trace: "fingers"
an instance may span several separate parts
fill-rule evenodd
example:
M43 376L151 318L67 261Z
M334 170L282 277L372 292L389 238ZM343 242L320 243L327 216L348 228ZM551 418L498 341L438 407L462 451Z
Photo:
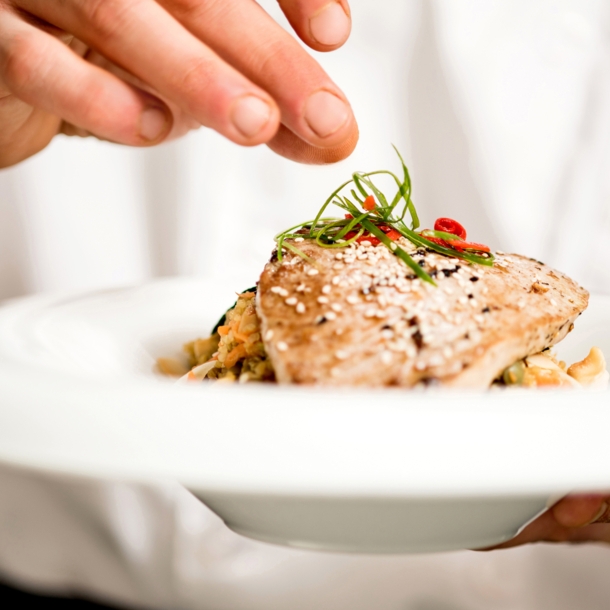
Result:
M263 90L226 63L168 14L158 3L152 0L66 0L60 3L43 0L16 0L22 8L75 35L111 60L150 85L163 96L173 101L202 124L212 128L238 144L253 145L268 141L276 133L279 123L279 112L273 99Z
M222 58L275 99L281 111L281 122L294 135L313 147L329 149L350 148L352 142L358 138L357 125L350 106L344 95L312 57L302 49L295 39L276 24L257 3L246 0L160 0L164 6L192 32L217 52ZM279 140L287 142L280 133Z
M342 160L348 157L354 149L358 140L358 133L357 128L351 135L348 140L338 146L329 148L315 147L308 144L299 138L282 124L275 137L268 143L268 147L278 154L296 162L317 165L334 163Z
M552 507L551 511L555 519L561 526L571 528L580 528L594 522L606 522L599 519L607 519L608 505L605 501L604 496L600 494L579 494L577 495L569 495L563 498Z
M281 8L295 31L304 42L314 49L320 51L331 51L343 45L350 35L351 29L351 14L346 0L278 0Z
M101 69L90 65L56 38L23 21L16 15L7 11L2 13L0 21L0 89L6 89L20 100L37 109L61 118L84 130L108 140L138 146L154 144L162 140L171 129L172 117L163 103L151 96L132 87Z

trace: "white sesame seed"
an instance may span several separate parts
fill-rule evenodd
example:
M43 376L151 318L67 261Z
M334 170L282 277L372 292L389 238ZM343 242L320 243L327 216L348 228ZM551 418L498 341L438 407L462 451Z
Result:
M453 294L453 290L449 286L445 286L444 289L445 293L449 295Z
M334 264L333 264L332 268L335 270L340 270L344 268L345 266L342 262L338 262Z
M345 360L348 356L348 354L346 351L342 350L337 350L335 353L336 358L341 360Z
M305 292L306 288L305 284L300 284L296 289L296 291L301 293L304 292Z
M281 341L277 343L276 347L278 351L283 352L287 350L288 349L288 345L285 342Z
M359 300L357 296L355 295L349 295L346 299L349 304L357 304Z
M389 351L383 351L381 354L381 360L384 365L388 365L392 363L393 357L392 353Z
M291 265L295 265L299 263L301 259L297 256L294 256L290 262Z
M443 349L443 353L444 357L448 359L452 357L453 355L453 351L451 347L447 346Z
M418 371L423 371L426 367L425 363L421 361L419 361L415 363L415 369Z
M368 240L364 240L360 242L361 247L362 246L372 246L372 243Z
M298 302L296 306L296 311L299 315L300 314L304 313L306 309L305 305L301 302Z
M376 310L372 308L371 309L367 309L364 314L364 317L369 318L375 317L376 313Z
M327 295L328 294L331 292L331 286L327 284L328 285L324 285L321 290L323 294Z
M340 260L342 260L344 258L344 254L341 252L337 252L335 255L335 259Z
M397 245L396 243L392 243L390 244L390 248L392 251L396 251L398 246Z
M387 340L392 339L394 336L394 332L390 329L385 329L381 331L381 337Z
M378 309L375 314L377 318L382 319L386 317L387 317L387 313L385 311L381 310Z
M313 268L307 271L307 275L312 276L318 275L319 273L319 271L317 269Z
M555 299L551 298L550 300L550 304L555 307L556 305L557 307L557 301Z
M304 238L302 237L298 237L293 240L296 242L303 242L304 240Z
M279 294L283 289L281 287L277 286L274 286L270 288L270 291L275 294Z
M342 311L342 307L341 305L337 303L333 303L330 308L334 311L338 313Z
M293 306L297 304L298 299L295 297L288 297L290 298L286 298L285 301L286 305Z
M328 297L324 296L320 296L317 298L317 302L321 304L327 304L329 301Z
M266 341L270 341L272 339L274 332L273 334L273 330L269 329L265 334L264 338L265 338Z
M334 276L331 281L332 285L338 285L341 280L339 276Z
M335 312L331 311L328 312L324 314L324 315L327 320L331 321L335 320L337 316Z
M468 302L468 298L466 296L462 296L458 298L458 302L461 304L466 304Z

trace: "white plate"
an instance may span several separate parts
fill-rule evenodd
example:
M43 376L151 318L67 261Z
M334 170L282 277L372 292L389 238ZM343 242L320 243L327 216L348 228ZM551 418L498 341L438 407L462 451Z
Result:
M254 538L301 547L367 552L414 552L478 547L504 541L545 507L549 497L568 490L610 488L610 461L607 454L607 432L610 428L610 392L565 391L561 392L514 391L477 394L463 392L333 391L265 386L175 386L153 373L155 357L177 353L181 342L205 334L234 298L235 284L221 285L190 280L167 280L140 287L79 296L44 296L17 301L0 308L0 459L27 466L90 476L148 480L179 479L236 530ZM610 354L610 298L596 297L562 347L562 355L571 360L581 358L594 343Z

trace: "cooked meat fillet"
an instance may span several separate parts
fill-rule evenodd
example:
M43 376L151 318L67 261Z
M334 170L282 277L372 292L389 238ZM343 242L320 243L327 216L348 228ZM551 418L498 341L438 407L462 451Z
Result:
M588 293L568 277L535 260L518 255L498 254L493 267L474 265L413 246L402 238L400 244L438 283L435 287L418 279L407 266L382 245L372 246L367 242L340 249L323 248L308 240L295 244L317 263L315 267L288 251L280 263L274 255L261 276L257 294L257 312L261 320L264 343L280 383L344 386L413 386L419 383L456 387L487 388L502 371L519 359L557 343L572 329L573 322L587 306Z

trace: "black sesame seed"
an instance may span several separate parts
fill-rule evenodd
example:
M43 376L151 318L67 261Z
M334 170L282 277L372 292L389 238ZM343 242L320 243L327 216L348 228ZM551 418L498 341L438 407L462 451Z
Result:
M423 336L418 328L412 336L414 342L418 349L422 348L424 344L424 341Z
M480 311L483 313L488 313L490 312L490 308L487 306L486 306Z
M475 282L479 281L479 278L475 276L471 277L470 280L471 282Z

